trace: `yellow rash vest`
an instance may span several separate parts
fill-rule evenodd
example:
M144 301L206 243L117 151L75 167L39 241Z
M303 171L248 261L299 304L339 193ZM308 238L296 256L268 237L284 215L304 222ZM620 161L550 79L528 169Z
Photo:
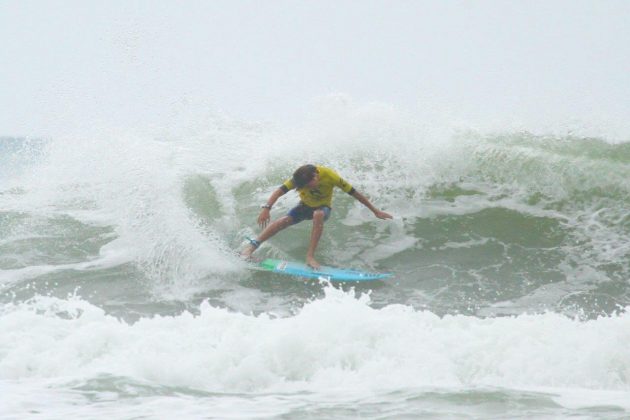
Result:
M319 184L314 188L304 187L297 190L300 196L301 202L310 207L317 207L324 206L331 207L334 187L337 187L349 194L354 193L354 188L338 174L333 169L317 165L316 166L319 176ZM280 188L286 192L295 188L292 178L285 181Z

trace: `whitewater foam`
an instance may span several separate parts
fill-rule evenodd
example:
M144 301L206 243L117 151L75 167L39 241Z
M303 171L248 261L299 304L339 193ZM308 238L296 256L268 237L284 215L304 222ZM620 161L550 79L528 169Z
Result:
M630 392L630 359L623 345L630 337L630 319L626 313L584 322L554 313L482 319L463 315L439 317L428 311L418 311L403 305L389 305L380 309L370 308L368 295L359 296L328 287L325 298L308 303L294 316L278 318L240 314L202 304L196 314L184 312L176 316L156 316L128 324L107 314L101 309L79 298L62 299L39 297L27 303L4 305L0 318L3 333L0 348L0 374L4 380L47 379L84 381L104 374L162 386L175 386L211 392L332 392L336 389L363 392L429 387L501 387L513 389L584 389Z

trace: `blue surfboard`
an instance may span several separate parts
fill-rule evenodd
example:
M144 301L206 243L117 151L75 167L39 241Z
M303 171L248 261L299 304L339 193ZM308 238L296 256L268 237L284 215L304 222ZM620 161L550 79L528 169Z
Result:
M364 282L368 281L383 280L392 276L392 273L377 273L323 266L321 266L317 271L305 264L276 259L265 259L257 264L254 268L259 270L272 272L285 275L306 278L318 279L323 278L330 281Z

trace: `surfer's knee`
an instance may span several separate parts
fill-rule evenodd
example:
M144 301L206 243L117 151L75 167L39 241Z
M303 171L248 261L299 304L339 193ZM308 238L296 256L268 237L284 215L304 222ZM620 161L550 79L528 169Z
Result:
M323 207L318 209L313 212L313 220L324 222L329 218L331 211L332 210L328 207Z
M313 212L313 220L316 221L323 221L325 216L324 210L318 209Z
M326 219L326 215L324 211L320 210L316 210L313 214L313 223L319 225L323 225Z
M289 216L283 216L275 221L274 224L273 230L277 232L277 231L282 230L294 224L293 218Z

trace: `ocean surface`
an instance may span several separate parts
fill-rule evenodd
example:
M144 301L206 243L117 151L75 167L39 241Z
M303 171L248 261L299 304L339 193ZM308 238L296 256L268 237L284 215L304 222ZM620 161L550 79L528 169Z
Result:
M302 418L621 419L630 415L630 142L554 130L535 133L513 129L494 131L440 129L381 111L367 111L348 118L329 115L290 129L220 117L153 133L105 131L48 138L0 137L0 419ZM246 236L256 235L259 206L298 167L306 162L331 166L380 208L394 215L391 221L379 220L351 197L338 190L316 257L322 264L395 273L390 280L368 284L333 285L250 270L237 256ZM304 261L311 225L304 221L265 243L255 255ZM293 191L278 200L271 217L281 216L298 201Z

